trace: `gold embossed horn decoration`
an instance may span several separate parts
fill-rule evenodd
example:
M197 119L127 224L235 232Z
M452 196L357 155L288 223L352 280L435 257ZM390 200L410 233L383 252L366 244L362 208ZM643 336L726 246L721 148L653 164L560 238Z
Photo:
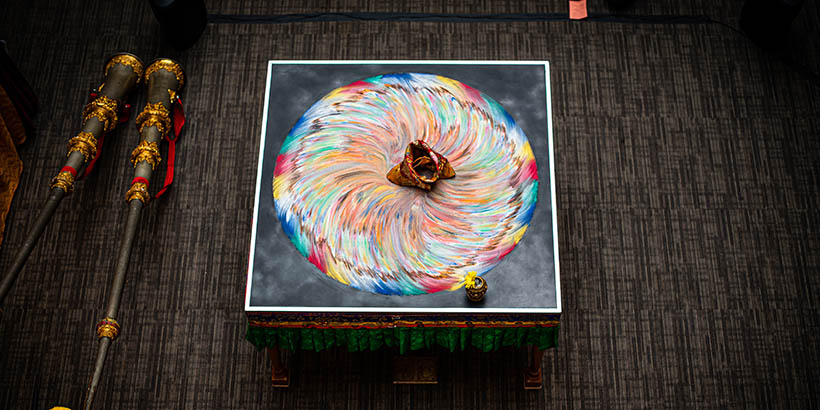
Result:
M128 120L128 105L124 102L135 86L140 83L143 73L143 62L137 57L128 53L118 53L109 59L104 66L104 82L92 92L90 100L82 112L82 126L77 134L69 139L66 157L63 167L51 181L49 197L28 232L27 236L0 283L0 305L8 293L45 228L48 224L62 199L73 191L76 180L88 174L101 152L101 146L105 135L115 128L118 124Z
M160 153L160 143L164 140L169 143L165 182L157 196L161 195L170 185L173 179L173 172L176 140L184 122L184 116L178 94L184 86L185 78L182 68L177 62L169 59L157 59L146 68L144 77L147 88L147 100L146 105L136 118L136 124L140 134L140 141L131 154L131 163L134 168L134 176L125 198L128 205L128 214L119 250L111 289L104 318L97 325L97 334L99 345L95 369L88 387L84 409L91 409L95 392L100 380L108 347L120 334L120 325L116 319L121 299L131 252L143 208L148 204L150 197L148 190L154 171L162 160Z

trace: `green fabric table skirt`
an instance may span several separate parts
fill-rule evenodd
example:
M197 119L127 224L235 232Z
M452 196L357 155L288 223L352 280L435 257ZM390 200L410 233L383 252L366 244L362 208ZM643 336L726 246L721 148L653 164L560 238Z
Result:
M246 337L259 350L275 346L294 350L298 349L318 351L336 347L345 347L350 351L376 350L385 347L398 347L400 353L439 345L451 351L462 350L472 346L484 352L491 351L507 346L534 345L541 349L557 347L559 326L547 327L462 328L432 327L402 327L379 329L328 329L306 328L285 328L248 326Z

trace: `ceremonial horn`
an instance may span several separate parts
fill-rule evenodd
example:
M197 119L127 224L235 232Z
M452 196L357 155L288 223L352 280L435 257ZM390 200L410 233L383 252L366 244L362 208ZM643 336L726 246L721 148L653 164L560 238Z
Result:
M120 121L119 117L123 102L131 91L140 81L143 74L143 62L137 57L128 53L119 53L110 58L104 66L104 81L92 95L93 100L86 105L82 115L83 124L80 132L69 140L67 158L62 169L51 181L50 194L28 234L0 283L0 303L1 305L23 267L26 261L64 196L73 191L75 179L79 174L90 170L91 166L98 156L104 135L116 127Z
M99 346L95 369L88 387L84 409L90 410L101 375L108 347L119 336L120 326L116 319L121 299L131 252L142 210L149 200L148 187L155 167L161 160L158 144L173 130L176 138L180 124L173 124L170 113L179 102L177 94L183 87L185 79L181 66L175 61L168 59L157 59L145 69L145 81L148 88L146 106L137 117L136 124L140 132L140 142L131 155L131 161L134 167L134 178L125 198L128 205L128 213L125 228L120 246L112 285L105 316L97 325L97 331ZM171 159L167 167L172 169ZM168 141L173 144L174 139Z

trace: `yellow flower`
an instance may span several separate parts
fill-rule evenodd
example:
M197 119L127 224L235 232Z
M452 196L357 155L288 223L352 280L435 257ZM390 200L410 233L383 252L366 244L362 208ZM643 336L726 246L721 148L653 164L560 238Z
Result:
M475 286L475 279L477 275L477 271L469 271L467 276L466 274L465 279L465 287L470 288L471 288Z

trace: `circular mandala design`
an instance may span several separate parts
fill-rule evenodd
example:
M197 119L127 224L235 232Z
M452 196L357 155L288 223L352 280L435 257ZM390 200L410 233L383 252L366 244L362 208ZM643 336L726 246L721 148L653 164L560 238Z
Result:
M520 242L535 209L538 183L535 159L525 134L504 109L491 98L456 80L431 74L403 73L375 76L335 89L316 103L296 122L283 144L274 170L273 193L276 212L284 231L298 250L325 275L357 289L384 294L411 295L459 289L470 270L481 275L489 271ZM456 173L455 178L437 181L431 191L395 185L385 177L388 171L402 160L408 143L420 139L449 160Z

